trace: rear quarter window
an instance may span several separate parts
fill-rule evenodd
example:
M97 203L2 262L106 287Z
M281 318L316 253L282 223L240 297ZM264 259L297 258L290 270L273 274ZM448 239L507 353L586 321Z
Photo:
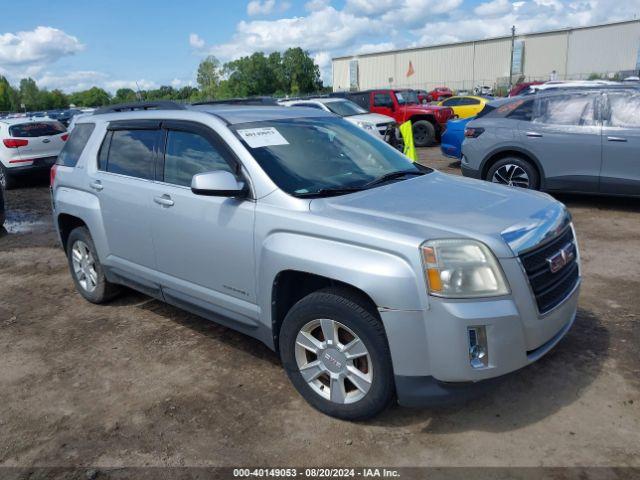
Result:
M59 122L31 122L11 126L9 129L9 134L13 137L28 138L57 135L66 132L65 126Z
M57 165L75 167L96 125L92 123L85 123L83 124L78 124L72 131L67 142L60 153L56 162Z

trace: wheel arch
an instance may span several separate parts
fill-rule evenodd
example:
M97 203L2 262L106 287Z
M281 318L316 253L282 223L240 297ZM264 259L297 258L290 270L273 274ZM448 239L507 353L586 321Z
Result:
M70 214L64 213L60 213L57 218L57 225L63 250L66 252L67 250L67 242L70 234L75 228L82 227L88 228L87 224L80 218L76 216Z
M276 351L278 351L280 331L283 321L289 311L297 302L311 293L331 287L346 292L357 299L359 304L381 320L374 300L363 290L352 285L333 278L297 270L283 270L277 274L273 281L271 293L271 317L273 340Z

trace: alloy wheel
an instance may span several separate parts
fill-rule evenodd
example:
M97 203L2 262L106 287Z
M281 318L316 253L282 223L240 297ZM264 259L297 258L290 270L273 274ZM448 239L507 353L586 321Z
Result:
M314 392L324 398L338 404L347 404L354 403L364 398L370 389L373 381L373 366L370 355L363 341L350 329L341 323L330 319L317 319L309 322L300 329L296 338L295 357L300 374Z
M530 184L530 180L526 171L520 166L513 164L505 164L496 170L491 180L494 183L498 183L510 186L514 186L524 188L529 188Z
M7 180L6 175L3 168L1 166L0 168L0 186L4 189L6 189Z
M97 281L96 262L87 244L79 240L73 244L71 255L74 273L78 282L83 289L88 292L92 292L96 289Z

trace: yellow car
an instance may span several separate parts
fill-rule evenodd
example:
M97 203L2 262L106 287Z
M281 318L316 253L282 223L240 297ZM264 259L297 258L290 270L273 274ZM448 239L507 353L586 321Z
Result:
M459 118L468 118L477 115L484 107L488 100L486 98L475 96L452 96L438 103L438 105L449 107L453 109L455 115Z

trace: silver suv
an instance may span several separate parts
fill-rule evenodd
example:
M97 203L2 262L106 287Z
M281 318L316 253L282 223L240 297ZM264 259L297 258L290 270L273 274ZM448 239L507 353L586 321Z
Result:
M467 125L462 150L461 172L466 176L524 188L556 191L640 196L640 88L622 85L588 84L584 87L567 87L560 84L539 92L535 95L514 98L481 115Z
M428 405L473 394L487 381L535 362L558 343L575 320L581 276L575 233L565 207L547 195L447 175L413 163L382 141L336 115L306 108L240 105L179 106L165 103L104 109L79 120L51 175L54 219L78 292L90 302L103 303L115 297L122 284L255 337L279 353L285 370L300 394L318 410L343 419L362 419L379 413L395 396L402 405Z

